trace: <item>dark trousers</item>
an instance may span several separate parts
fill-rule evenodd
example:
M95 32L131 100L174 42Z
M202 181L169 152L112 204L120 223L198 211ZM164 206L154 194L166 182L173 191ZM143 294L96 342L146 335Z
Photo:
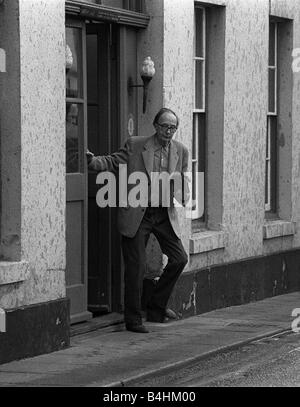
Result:
M187 263L187 255L180 240L174 232L170 223L166 208L148 208L145 213L144 217L136 234L133 238L122 236L122 246L125 265L125 296L124 300L125 310L125 322L129 324L142 324L141 305L142 290L146 264L146 247L150 234L153 233L159 242L161 250L168 258L168 262L159 280L155 286L154 291L147 305L147 316L155 319L159 321L163 321L167 304L173 288L180 274Z

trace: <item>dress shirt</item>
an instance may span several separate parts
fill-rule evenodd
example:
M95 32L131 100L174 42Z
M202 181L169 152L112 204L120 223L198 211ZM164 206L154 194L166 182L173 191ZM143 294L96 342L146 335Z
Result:
M153 172L160 173L164 172L168 172L169 166L169 144L166 146L162 146L159 142L155 136L154 152L153 171ZM160 181L159 194L159 206L161 206L164 201L162 199L163 194L161 182ZM149 188L149 206L152 206L150 205L151 197L151 188Z

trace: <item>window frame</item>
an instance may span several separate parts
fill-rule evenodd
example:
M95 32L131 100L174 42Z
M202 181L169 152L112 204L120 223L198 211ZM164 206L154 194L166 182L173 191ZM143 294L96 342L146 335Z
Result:
M66 159L66 175L83 174L85 171L85 149L86 151L84 139L86 141L87 133L87 107L86 84L86 35L85 26L83 22L68 18L66 21L66 38L67 36L67 29L78 29L80 33L80 50L81 56L80 60L80 65L78 68L78 72L80 79L79 83L81 88L78 87L78 95L74 97L67 95L67 83L66 86L66 96L65 100L66 106L66 110L68 104L73 104L78 106L78 120L80 117L81 123L81 129L84 133L84 137L78 139L78 170L73 172L68 170L67 163L67 156ZM67 80L67 73L66 75L66 82ZM66 153L67 155L67 148Z
M207 42L206 29L207 23L206 8L196 3L194 5L194 30L193 53L193 123L192 146L192 197L195 198L196 206L192 208L191 217L193 221L197 221L200 227L205 225L206 196L202 197L204 201L204 211L202 215L202 208L200 204L200 190L199 185L201 182L205 182L205 175L207 170L206 157L206 82L207 60ZM203 14L202 15L202 55L197 55L197 31L198 27L197 22L197 17L196 10L201 9ZM202 108L197 107L197 62L200 61L203 65L201 82L201 87L202 93L201 97L202 103ZM199 133L199 129L202 120L204 123L204 133L202 143L200 142ZM199 173L200 155L204 162L204 179ZM205 150L200 154L199 147L201 143Z
M270 65L270 51L268 57L268 105L267 114L266 137L265 173L265 208L266 216L269 217L275 216L277 212L277 168L278 164L277 147L277 134L278 112L278 26L279 22L270 20L269 25L269 51L270 49L270 32L271 24L275 24L274 49L274 65ZM270 83L270 70L274 71L274 110L270 111L270 90L271 92ZM271 122L275 120L275 125Z
M145 0L137 0L139 3L140 11L138 12L130 10L126 8L119 8L107 6L100 3L96 3L80 2L76 0L65 0L65 9L66 13L70 16L77 16L81 18L84 18L97 21L104 21L128 26L132 26L138 28L147 28L150 20L150 16L146 13Z

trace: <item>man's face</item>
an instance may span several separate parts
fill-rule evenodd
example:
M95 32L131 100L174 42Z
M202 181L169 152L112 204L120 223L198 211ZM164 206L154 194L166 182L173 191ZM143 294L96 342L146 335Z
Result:
M164 146L168 145L168 144L171 140L177 129L177 119L175 115L170 112L164 112L160 117L155 125L158 141Z

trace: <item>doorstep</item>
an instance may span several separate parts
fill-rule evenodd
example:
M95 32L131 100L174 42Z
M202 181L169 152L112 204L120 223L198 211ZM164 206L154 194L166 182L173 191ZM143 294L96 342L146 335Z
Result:
M70 330L70 336L72 337L90 332L97 330L120 324L124 322L124 315L119 313L111 313L101 316L92 318L91 320L71 325Z

